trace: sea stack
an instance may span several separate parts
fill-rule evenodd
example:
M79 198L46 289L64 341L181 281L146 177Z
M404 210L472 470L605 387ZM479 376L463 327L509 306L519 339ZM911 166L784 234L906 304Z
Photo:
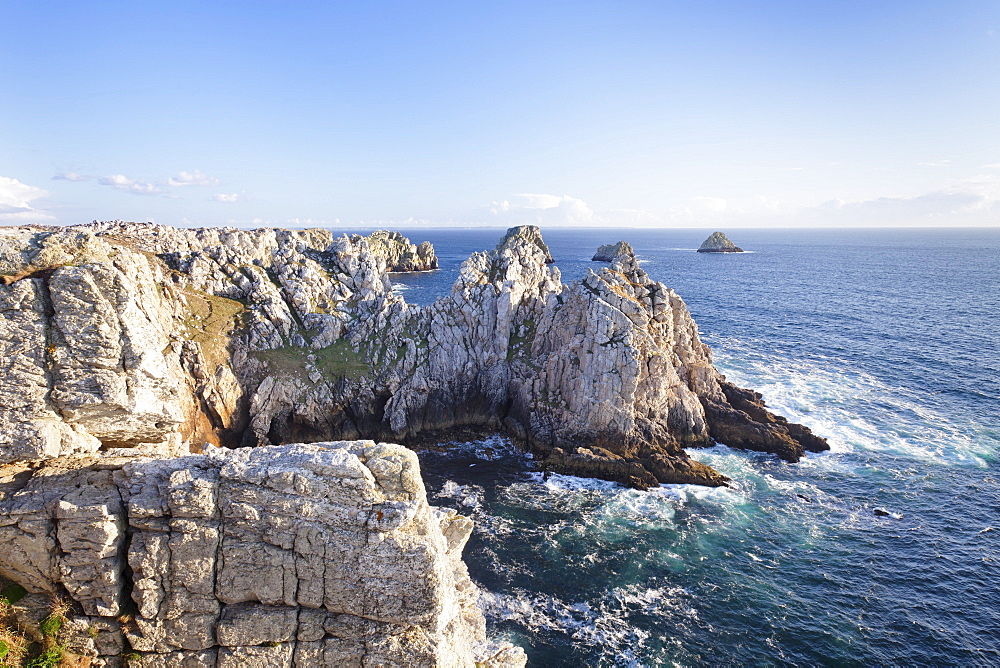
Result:
M630 244L624 241L620 241L613 244L605 244L600 246L595 254L592 258L592 261L614 262L618 258L623 255L633 255L634 252Z
M716 231L707 238L701 245L697 252L712 253L736 253L745 252L734 244L723 232Z

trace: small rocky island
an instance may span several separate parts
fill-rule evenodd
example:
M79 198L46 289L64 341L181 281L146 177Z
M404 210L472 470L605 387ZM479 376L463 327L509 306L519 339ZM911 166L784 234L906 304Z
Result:
M707 238L699 247L698 252L709 253L740 253L745 251L737 246L722 232L716 231Z
M681 297L643 272L628 246L579 282L564 284L537 227L511 228L493 250L475 253L463 263L451 292L426 307L409 304L391 288L388 272L429 267L434 250L390 233L350 237L325 230L182 229L116 221L61 228L0 227L0 591L27 636L92 666L222 666L445 665L524 666L522 649L490 642L461 554L472 522L428 505L415 455L403 445L446 441L453 429L486 434L502 431L533 453L541 469L620 482L641 489L669 482L724 486L728 478L688 456L684 448L722 444L774 453L788 462L828 447L825 440L767 410L759 394L732 384L719 373ZM62 597L58 624L50 622L52 596Z
M613 262L622 255L634 255L634 251L629 243L624 241L619 241L613 244L605 244L600 246L592 258L592 261Z

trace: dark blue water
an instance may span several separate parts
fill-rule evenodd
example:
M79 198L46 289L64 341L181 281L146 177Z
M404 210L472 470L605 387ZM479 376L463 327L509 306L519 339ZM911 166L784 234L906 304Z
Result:
M828 438L834 450L791 465L769 456L719 447L691 453L735 480L732 490L670 485L645 494L606 483L556 476L543 483L528 460L499 439L462 446L451 454L422 454L431 502L456 508L478 522L465 554L474 578L482 587L491 628L526 648L533 666L608 665L1000 665L1000 230L731 230L730 238L750 253L728 256L694 253L708 230L542 230L566 282L584 275L597 245L622 239L631 242L649 275L675 289L688 304L719 367L733 382L760 390L773 408ZM408 300L425 303L450 289L458 265L472 251L494 247L502 230L409 232L412 241L432 240L442 262L442 271L398 278Z

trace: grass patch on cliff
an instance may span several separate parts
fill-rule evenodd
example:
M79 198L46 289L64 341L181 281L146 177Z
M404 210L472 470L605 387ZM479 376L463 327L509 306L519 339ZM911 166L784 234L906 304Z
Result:
M4 596L0 598L0 667L53 668L62 664L66 647L58 642L58 637L66 620L66 615L69 610L68 604L58 598L52 601L51 613L39 622L37 629L24 628L14 612L15 599L13 603L7 593L16 584L4 588Z
M183 322L185 334L189 340L199 343L209 367L214 370L218 365L228 361L228 353L229 333L235 325L237 317L245 310L244 304L239 301L217 296L188 288L180 291L187 307L187 313Z
M319 349L291 346L265 351L257 351L253 353L259 360L266 362L272 375L290 377L307 377L312 367L327 379L357 379L370 374L373 370L362 355L352 349L346 340L341 339L326 347ZM310 361L309 356L314 356L314 360Z

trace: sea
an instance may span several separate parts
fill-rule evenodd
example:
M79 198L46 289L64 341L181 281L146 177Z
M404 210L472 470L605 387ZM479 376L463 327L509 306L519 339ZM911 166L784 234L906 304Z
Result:
M729 489L668 484L644 493L601 481L554 475L544 478L531 459L500 435L420 454L430 501L476 520L464 557L482 593L490 633L526 648L530 666L1000 666L1000 229L725 229L743 254L701 254L694 251L712 230L542 229L565 283L602 266L589 260L600 243L630 241L645 271L681 294L714 354L715 365L735 384L760 390L770 408L828 438L832 450L793 463L720 445L689 453L733 479ZM460 264L472 251L494 248L504 230L404 230L413 242L431 240L441 261L440 271L390 277L410 302L427 304L450 290Z

